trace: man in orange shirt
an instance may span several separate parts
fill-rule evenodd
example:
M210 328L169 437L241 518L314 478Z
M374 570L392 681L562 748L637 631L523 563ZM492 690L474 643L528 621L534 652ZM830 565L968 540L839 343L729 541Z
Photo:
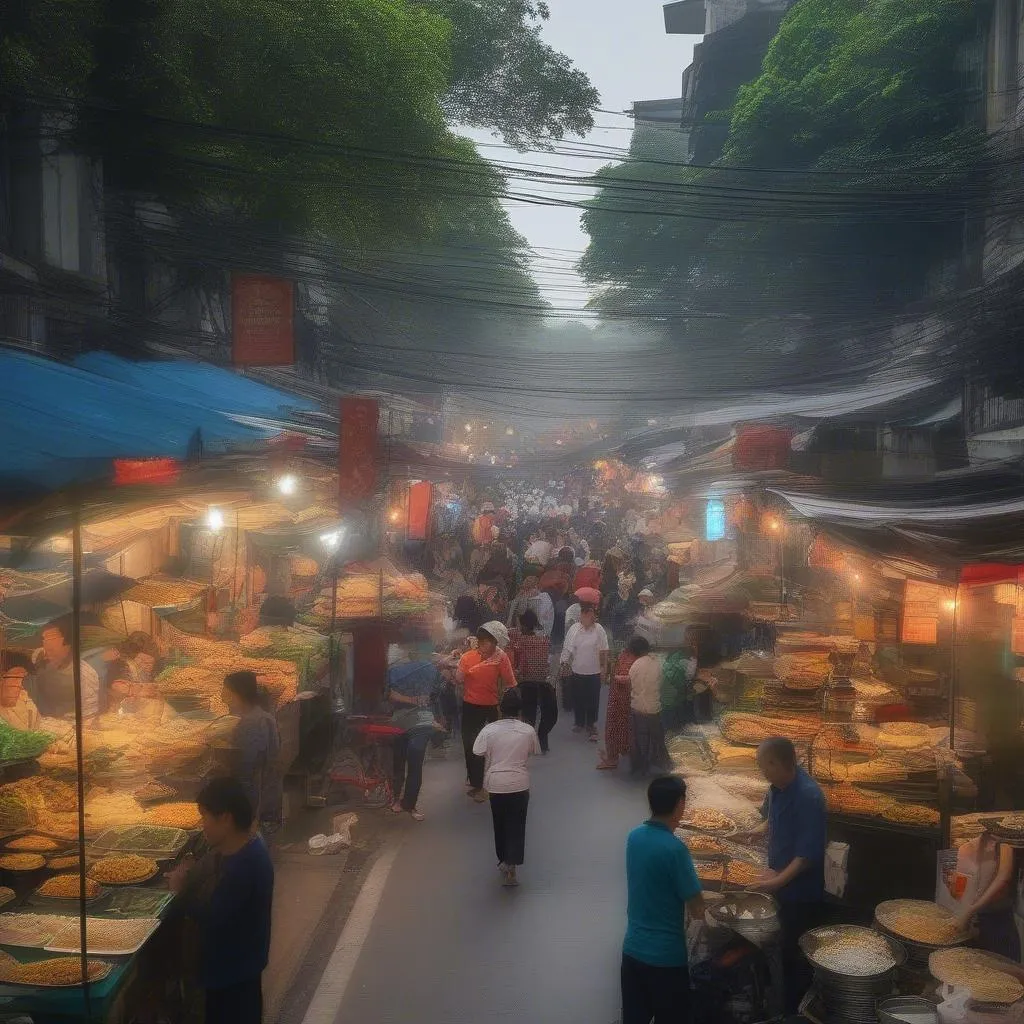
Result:
M477 647L465 654L459 662L457 677L463 687L462 732L470 796L481 804L488 799L483 787L485 759L473 753L473 747L477 737L485 725L498 720L500 698L503 691L516 686L516 680L510 660L503 649L508 646L509 635L505 626L496 620L484 624L477 632Z

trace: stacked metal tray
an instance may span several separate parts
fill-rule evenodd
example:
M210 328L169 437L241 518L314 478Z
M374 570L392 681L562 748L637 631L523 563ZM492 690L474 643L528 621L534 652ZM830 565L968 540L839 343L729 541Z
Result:
M189 834L181 829L160 826L142 825L116 826L107 830L90 842L88 852L91 856L102 856L112 854L138 854L158 861L173 859L184 849L189 840Z
M826 1010L828 1024L877 1024L876 1006L879 1000L892 995L897 970L905 961L905 951L899 943L873 930L853 925L840 925L813 929L800 938L800 947L814 969L814 987ZM845 973L820 963L816 957L828 946L837 942L859 942L873 945L880 941L888 952L885 960L888 965L862 974Z

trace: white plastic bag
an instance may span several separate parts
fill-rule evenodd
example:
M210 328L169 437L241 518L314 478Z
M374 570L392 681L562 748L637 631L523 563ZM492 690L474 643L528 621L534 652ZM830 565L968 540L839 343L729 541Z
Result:
M313 856L321 856L328 852L329 837L324 834L318 834L311 837L308 841L308 852Z
M944 985L939 989L943 1000L938 1007L938 1016L939 1024L964 1024L968 1019L967 1004L970 998L970 992L967 988Z
M348 848L352 845L351 833L351 829L358 821L358 816L354 813L343 814L335 815L332 821L333 836L337 837L339 843L342 848Z
M848 863L850 847L848 843L832 841L827 844L824 868L826 891L831 895L839 899L843 897L848 879Z

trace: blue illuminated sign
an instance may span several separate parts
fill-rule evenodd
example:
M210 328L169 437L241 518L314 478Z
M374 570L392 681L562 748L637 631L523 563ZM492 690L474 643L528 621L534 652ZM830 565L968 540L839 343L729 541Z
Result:
M714 541L723 539L726 533L725 504L719 499L708 499L706 507L705 534L707 541Z

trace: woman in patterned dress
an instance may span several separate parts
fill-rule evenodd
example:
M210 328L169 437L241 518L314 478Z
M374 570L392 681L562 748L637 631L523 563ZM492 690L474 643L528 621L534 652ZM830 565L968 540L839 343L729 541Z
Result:
M629 670L637 657L626 648L619 656L615 666L606 708L605 746L597 766L598 770L613 770L617 768L620 757L630 753L632 743Z

